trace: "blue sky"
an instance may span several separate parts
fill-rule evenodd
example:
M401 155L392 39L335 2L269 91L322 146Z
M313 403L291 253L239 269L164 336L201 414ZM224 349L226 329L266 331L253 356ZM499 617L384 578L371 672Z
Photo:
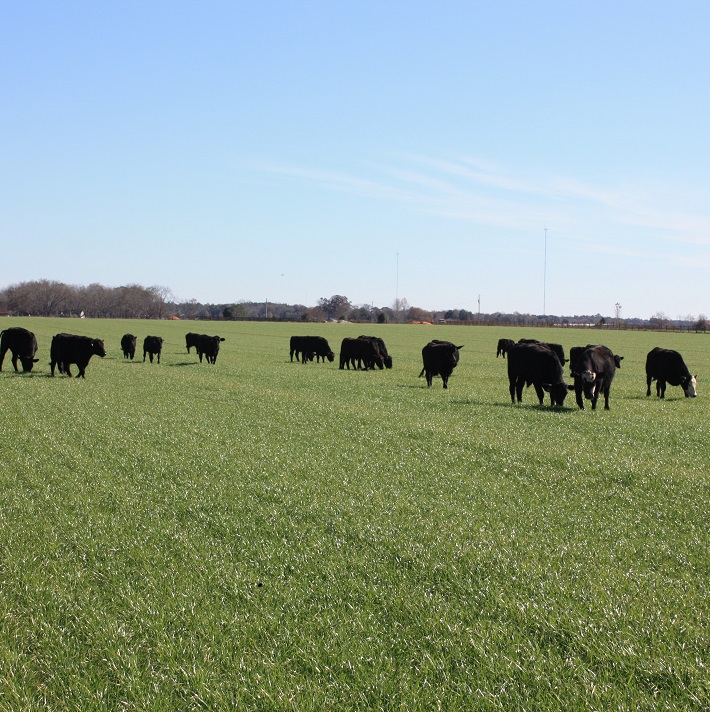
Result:
M458 308L481 310L559 314L614 313L614 303L622 304L622 316L710 314L710 42L710 2L402 2L74 2L1 3L0 32L0 233L2 237L0 287L45 277L74 284L168 286L177 299L216 303L246 300L314 304L322 297L343 294L356 304L392 305L396 296L425 309Z

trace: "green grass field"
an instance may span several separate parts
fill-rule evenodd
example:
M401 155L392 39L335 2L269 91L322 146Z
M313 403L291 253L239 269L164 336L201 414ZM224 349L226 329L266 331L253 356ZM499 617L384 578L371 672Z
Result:
M473 327L6 319L0 327L24 326L37 333L40 360L31 374L14 374L7 354L0 380L0 710L374 709L393 710L710 710L709 602L710 424L710 339L704 335ZM561 410L539 407L532 388L521 405L510 405L505 360L494 357L498 338L525 336L577 346L601 341L625 358L611 389L611 411L578 411L572 393ZM382 335L395 362L392 371L342 372L336 363L302 365L287 358L290 334L323 334L337 353L343 336ZM655 345L678 349L698 379L699 398L685 399L680 388L669 387L665 401L645 396L645 354ZM107 357L91 359L85 379L48 378L50 337L61 330L105 339ZM434 337L465 345L447 390L419 379L422 346ZM162 364L124 361L118 344L124 332L165 337ZM184 334L192 330L226 337L215 367L185 352Z

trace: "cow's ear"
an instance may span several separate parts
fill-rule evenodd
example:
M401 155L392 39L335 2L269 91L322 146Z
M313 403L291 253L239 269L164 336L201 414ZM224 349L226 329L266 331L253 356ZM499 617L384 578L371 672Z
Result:
M35 363L39 362L39 359L33 359L32 362Z
M461 349L465 346L462 345L460 346L456 346L456 348L460 350Z

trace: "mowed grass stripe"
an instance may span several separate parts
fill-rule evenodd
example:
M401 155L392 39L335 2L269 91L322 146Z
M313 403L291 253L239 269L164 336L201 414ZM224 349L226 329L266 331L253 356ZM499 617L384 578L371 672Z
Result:
M0 616L0 708L124 709L418 709L705 708L708 704L708 407L702 384L710 364L703 335L410 326L12 319L37 334L41 359L32 375L0 375L5 426L0 433ZM531 388L520 407L510 405L505 360L494 358L497 338L524 336L576 346L600 341L625 357L611 390L611 412L578 411L572 396L561 411L539 406ZM381 335L395 361L392 371L347 372L332 364L289 362L290 334L323 334L337 353L343 336ZM700 396L692 401L670 388L665 401L645 397L645 355L655 344L678 349L699 379ZM50 337L61 330L104 338L108 355L90 362L85 379L48 378ZM419 379L422 346L434 337L465 345L447 390ZM201 364L184 349L187 330L224 336L216 366ZM165 338L161 365L142 362L142 338L150 333ZM140 362L124 362L118 346L124 332L137 334Z

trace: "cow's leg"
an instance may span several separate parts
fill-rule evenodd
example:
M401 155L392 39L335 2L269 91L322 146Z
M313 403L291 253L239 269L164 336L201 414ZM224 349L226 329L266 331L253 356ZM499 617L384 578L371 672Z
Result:
M524 379L519 377L516 381L516 395L518 403L522 403L522 395L525 383Z
M70 363L68 362L64 362L60 363L60 373L63 373L71 378L72 374L70 368Z
M544 390L539 384L535 383L534 386L537 396L539 400L539 404L543 406L544 398Z
M159 351L157 355L157 363L159 364L160 362L161 352Z
M446 389L448 388L448 377L445 373L441 375L443 383L443 388Z
M515 405L515 397L516 383L515 379L511 378L509 378L509 391L511 399L511 403Z
M12 359L11 359L13 367L16 373L17 371L18 373L18 368L17 363L19 355L13 352L12 355Z
M0 371L2 371L2 365L6 354L8 349L4 348L0 350Z
M592 404L592 411L596 410L597 403L599 395L599 391L598 382L596 382L592 394L591 402Z
M647 391L646 396L650 396L651 394L651 385L653 378L651 375L647 375Z
M610 410L609 404L610 386L606 386L604 389L604 399L605 403L604 408L606 410Z
M666 387L666 383L663 379L658 379L656 384L657 388L657 394L659 398L664 398L665 394Z
M579 386L575 385L575 394L576 402L579 408L583 410L585 409L582 389L581 385Z

